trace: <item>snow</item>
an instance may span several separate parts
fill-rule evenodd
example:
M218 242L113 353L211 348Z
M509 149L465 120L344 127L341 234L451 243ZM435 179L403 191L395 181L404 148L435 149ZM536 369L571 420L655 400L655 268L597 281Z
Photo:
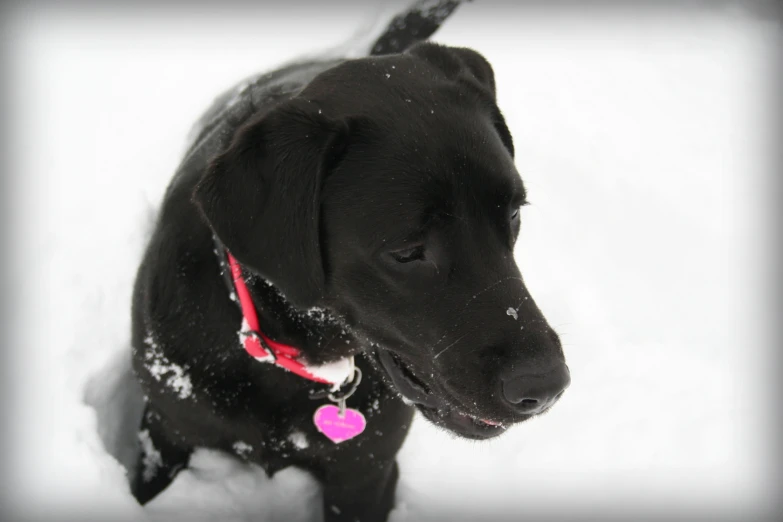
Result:
M179 365L169 361L166 356L162 354L152 335L148 334L143 341L150 348L145 354L145 359L144 366L150 373L155 380L159 382L163 380L166 386L175 391L180 399L188 399L192 394L192 384L190 378L186 373L186 369Z
M249 444L243 441L236 441L232 446L234 450L240 457L244 457L248 456L253 449L252 445Z
M320 307L312 307L304 313L308 318L308 319L320 324L325 324L331 321L336 321L336 318L326 310ZM320 108L319 111L320 114Z
M150 436L148 430L143 430L139 432L138 437L141 444L142 460L142 468L141 468L143 480L147 482L151 481L155 476L159 467L163 464L162 458L160 452L155 448Z
M298 431L294 431L289 435L288 439L296 448L300 449L305 449L309 447L309 443L306 436L303 432Z
M659 514L679 521L684 513L752 520L771 507L780 485L775 472L773 387L773 233L771 222L774 94L771 83L780 26L756 19L739 7L684 10L648 7L526 8L490 1L463 4L437 35L438 42L479 49L494 64L499 102L515 140L517 163L529 193L516 254L529 291L562 338L574 382L559 404L548 413L484 444L456 439L417 417L399 458L401 478L391 522L477 519L505 515L531 520ZM125 467L133 463L142 398L129 372L129 307L133 277L165 186L176 168L189 128L214 97L237 81L318 48L335 48L363 22L365 12L350 6L307 6L313 16L300 17L304 5L296 1L283 7L200 8L185 17L175 7L141 8L38 8L16 5L4 11L8 97L5 139L10 177L7 205L11 274L19 274L6 294L9 304L7 455L5 473L12 478L2 501L9 519L41 519L52 513L116 520L313 520L320 516L319 485L305 472L289 468L269 480L260 468L210 450L200 450L168 490L142 509L129 494ZM160 360L160 377L187 396L186 376ZM144 452L153 465L155 449Z

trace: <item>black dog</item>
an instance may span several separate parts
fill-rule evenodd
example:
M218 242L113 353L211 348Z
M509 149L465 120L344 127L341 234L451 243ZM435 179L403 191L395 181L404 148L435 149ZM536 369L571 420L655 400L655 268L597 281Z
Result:
M133 305L134 369L145 391L146 407L139 436L143 449L131 490L143 504L168 485L196 447L217 448L263 466L270 475L289 465L310 470L324 485L325 520L384 521L393 505L398 472L395 460L417 408L431 422L464 437L483 439L499 435L509 426L549 409L570 382L560 343L526 289L512 254L520 223L519 208L525 204L525 189L514 166L512 137L496 104L493 70L476 51L421 43L457 4L443 1L438 12L415 9L394 21L368 58L301 63L255 78L220 98L200 122L199 131L169 188L136 281ZM342 436L331 431L342 421L350 425ZM333 400L339 408L318 417ZM362 414L368 427L359 434ZM257 311L259 325L247 319Z

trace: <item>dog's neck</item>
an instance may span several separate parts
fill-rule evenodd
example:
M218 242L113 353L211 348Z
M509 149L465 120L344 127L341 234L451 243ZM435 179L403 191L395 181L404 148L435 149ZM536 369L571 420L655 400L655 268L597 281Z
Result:
M266 336L274 340L297 348L308 364L320 365L355 355L362 351L363 344L345 323L334 314L322 308L312 308L308 310L299 310L289 302L281 291L268 280L245 267L240 267L243 279L253 301L260 329ZM226 249L218 238L214 237L214 250L223 275L227 293L239 304L227 259Z
M243 268L246 283L256 307L261 330L269 337L275 340L298 348L309 363L322 364L359 353L362 348L362 344L345 324L328 311L320 308L312 308L308 310L298 310L286 300L282 292L266 279Z

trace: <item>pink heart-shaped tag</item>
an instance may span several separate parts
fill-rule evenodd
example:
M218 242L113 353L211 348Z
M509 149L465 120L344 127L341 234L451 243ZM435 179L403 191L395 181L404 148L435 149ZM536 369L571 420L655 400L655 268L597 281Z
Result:
M341 417L339 407L334 405L323 405L316 410L313 420L315 425L318 430L335 443L339 443L357 436L363 432L366 426L366 420L364 415L359 411L347 407Z

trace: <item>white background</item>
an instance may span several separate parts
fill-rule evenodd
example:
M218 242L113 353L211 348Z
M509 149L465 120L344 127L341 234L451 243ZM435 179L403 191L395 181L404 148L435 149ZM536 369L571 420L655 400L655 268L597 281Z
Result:
M518 164L533 204L523 210L517 257L529 288L552 325L561 332L574 383L554 410L488 443L460 441L417 419L400 456L401 478L392 522L505 516L527 520L583 518L600 513L631 517L709 513L747 520L767 509L778 491L771 434L772 294L771 214L774 95L772 66L781 28L738 9L687 10L644 7L569 9L520 8L510 3L474 2L460 7L434 40L481 51L494 66L500 104L515 140ZM165 187L178 162L189 127L218 93L248 75L342 43L375 12L371 4L340 5L298 1L279 7L86 9L13 9L6 13L9 118L4 135L11 169L10 225L15 297L7 373L10 377L9 464L3 469L8 507L21 515L111 514L113 519L162 520L172 516L227 520L307 520L320 515L316 481L294 469L267 480L260 470L206 451L143 511L130 496L122 467L105 449L106 442L117 454L133 429L124 408L133 389L127 378L130 290L145 238Z

